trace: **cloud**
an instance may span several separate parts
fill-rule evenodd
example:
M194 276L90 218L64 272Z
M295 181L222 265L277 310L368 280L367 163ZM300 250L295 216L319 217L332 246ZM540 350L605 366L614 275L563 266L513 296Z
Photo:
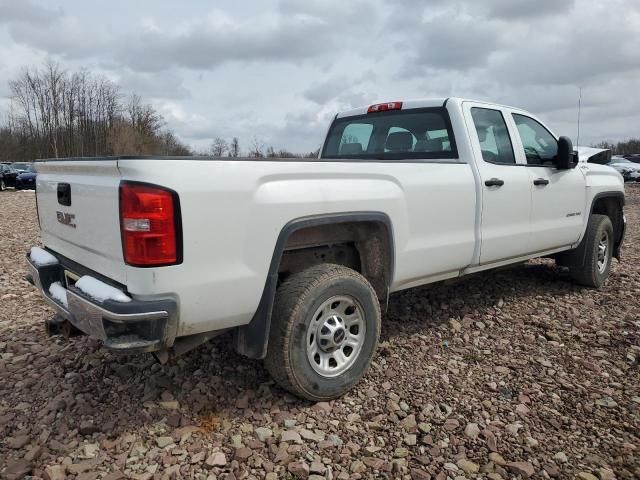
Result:
M367 4L362 0L343 5L335 1L325 2L313 1L300 4L289 0L282 0L276 10L246 16L232 15L220 9L211 10L205 15L180 21L165 18L163 22L147 16L139 21L139 27L116 35L103 25L95 25L69 15L53 19L44 25L23 25L9 21L9 31L16 41L64 58L75 59L96 55L100 57L102 62L125 66L133 71L156 72L176 68L207 70L217 68L228 62L306 62L320 56L335 54L344 43L340 29L348 27L355 32L361 30L366 25L352 25L352 21L367 21L375 17L375 9L358 10ZM35 15L38 9L27 9Z
M304 97L313 102L319 104L324 104L337 97L347 94L351 83L347 76L339 76L337 77L331 78L312 85L304 92Z
M31 0L0 0L0 25L5 24L28 24L41 25L49 23L58 19L61 15L61 10L54 10L34 4Z
M444 14L430 20L422 25L422 34L419 38L420 47L417 51L416 62L421 65L439 69L465 70L486 65L491 54L502 44L500 28L492 22L478 22L472 17Z
M124 68L123 73L116 78L117 83L121 86L124 91L141 93L144 92L144 96L151 99L156 98L179 100L184 100L190 98L191 92L183 85L183 78L179 71L168 71L160 73L135 72Z
M150 10L145 2L112 1L108 10L81 0L65 0L64 10L58 7L62 0L0 0L0 78L10 79L24 66L33 66L46 58L60 61L71 70L85 68L108 75L122 86L123 92L135 91L161 109L167 122L185 141L205 148L214 136L238 136L245 145L255 136L276 147L308 151L317 146L335 112L380 101L453 95L496 101L526 108L544 118L555 131L572 134L575 130L578 88L583 87L583 138L620 140L638 134L640 99L636 93L640 80L640 4L637 0L397 0L389 3L382 0L271 0L219 1L195 0L177 11L170 2L157 1ZM7 93L7 82L0 86L0 96Z
M574 8L575 0L490 0L483 3L487 9L486 13L487 17L507 19L517 19L529 21L536 18L554 16L561 16L568 13ZM566 16L568 23L571 17Z

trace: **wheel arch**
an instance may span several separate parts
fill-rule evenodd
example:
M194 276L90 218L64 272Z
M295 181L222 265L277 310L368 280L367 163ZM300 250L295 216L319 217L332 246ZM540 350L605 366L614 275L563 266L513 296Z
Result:
M613 256L619 260L621 257L621 247L626 227L623 210L625 203L625 197L624 192L616 191L611 192L601 192L595 195L592 201L589 216L593 214L600 214L607 215L610 219L612 223L614 232L614 245Z
M392 223L388 215L381 212L350 212L303 217L291 220L282 228L276 241L263 291L256 312L248 324L236 329L234 335L234 344L237 352L250 358L261 359L266 355L274 301L279 279L280 267L290 240L306 230L325 227L342 226L347 224L360 225L376 225L384 234L386 257L382 269L384 273L382 282L377 279L372 281L381 301L387 302L389 288L392 283L395 265L395 247Z
M625 202L624 192L616 191L607 191L598 193L592 198L589 213L586 219L581 239L579 244L575 249L560 253L555 257L559 264L566 266L582 265L584 263L586 254L586 248L584 241L590 218L594 214L602 214L608 216L611 220L614 231L614 245L613 256L619 260L621 257L621 247L625 231L625 223L623 209Z

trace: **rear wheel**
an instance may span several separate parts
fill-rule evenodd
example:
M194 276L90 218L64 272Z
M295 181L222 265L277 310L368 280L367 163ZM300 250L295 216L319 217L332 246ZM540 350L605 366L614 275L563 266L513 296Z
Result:
M613 228L611 221L608 216L595 214L590 217L585 236L582 241L584 244L584 262L580 265L570 267L570 272L572 277L575 282L585 286L597 288L601 287L606 281L609 275L611 267L612 255L614 245Z
M293 275L282 284L277 291L265 365L274 379L284 388L298 396L315 401L337 398L350 390L368 370L378 342L380 331L380 311L378 299L374 290L367 280L357 272L339 265L325 264L312 267Z

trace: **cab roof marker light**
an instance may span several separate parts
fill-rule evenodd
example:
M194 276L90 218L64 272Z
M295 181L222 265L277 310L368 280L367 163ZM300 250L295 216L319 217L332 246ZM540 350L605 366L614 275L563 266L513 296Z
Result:
M367 113L375 113L379 112L397 110L401 110L403 102L389 102L385 103L377 104L372 105L368 108Z

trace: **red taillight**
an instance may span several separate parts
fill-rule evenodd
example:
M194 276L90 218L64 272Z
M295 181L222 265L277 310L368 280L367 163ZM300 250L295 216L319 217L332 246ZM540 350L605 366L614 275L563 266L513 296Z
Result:
M389 102L385 103L372 105L368 108L368 113L373 113L394 110L399 110L402 108L403 102Z
M127 264L142 267L170 265L180 263L179 226L179 207L177 195L172 191L153 185L123 182L120 186L120 223L124 257Z

